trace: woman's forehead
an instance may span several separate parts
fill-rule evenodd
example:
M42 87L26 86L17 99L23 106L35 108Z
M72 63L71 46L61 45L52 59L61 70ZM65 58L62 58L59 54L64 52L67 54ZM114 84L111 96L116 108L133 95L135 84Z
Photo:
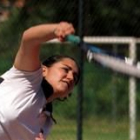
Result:
M58 64L66 66L72 68L76 73L78 71L78 67L75 61L69 58L66 58L62 59L62 60L58 62Z

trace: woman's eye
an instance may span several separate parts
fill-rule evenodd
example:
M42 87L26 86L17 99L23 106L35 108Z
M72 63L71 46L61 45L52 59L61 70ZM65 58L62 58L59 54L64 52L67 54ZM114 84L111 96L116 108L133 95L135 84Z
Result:
M67 72L70 70L67 68L63 68L64 71Z

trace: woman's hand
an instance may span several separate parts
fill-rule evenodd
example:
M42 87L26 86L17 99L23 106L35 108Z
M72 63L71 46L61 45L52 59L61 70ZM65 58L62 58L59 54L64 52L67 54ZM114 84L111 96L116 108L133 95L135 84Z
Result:
M74 34L75 32L75 30L72 24L67 22L60 22L57 26L54 31L55 36L57 37L60 42L61 40L61 42L65 40L66 36L70 34Z

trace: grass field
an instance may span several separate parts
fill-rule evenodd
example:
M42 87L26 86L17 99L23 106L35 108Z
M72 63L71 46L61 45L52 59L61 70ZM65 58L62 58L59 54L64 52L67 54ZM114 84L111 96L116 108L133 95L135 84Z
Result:
M83 140L129 140L129 125L128 121L121 121L114 123L108 120L94 119L87 119L89 120L84 120L83 125ZM65 120L59 119L58 124L56 124L53 128L50 136L49 136L47 140L76 140L77 138L77 132L76 127L77 129L76 121L72 120ZM140 123L137 123L137 131L140 129ZM140 134L137 132L137 136L137 140L140 139Z

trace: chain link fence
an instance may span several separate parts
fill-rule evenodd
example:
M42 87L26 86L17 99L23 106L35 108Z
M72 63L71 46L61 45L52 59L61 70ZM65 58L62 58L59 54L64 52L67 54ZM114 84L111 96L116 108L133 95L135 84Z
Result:
M76 29L76 34L82 36L127 36L139 38L140 32L139 22L140 14L140 1L136 0L115 0L117 1L107 0L102 1L94 0L76 0L72 1L64 0L16 0L0 0L0 75L12 66L19 44L22 33L25 29L31 26L44 23L50 23L54 22L67 21L72 23ZM129 96L128 77L112 71L96 63L89 63L86 58L86 54L82 55L83 66L83 74L82 83L77 86L73 92L72 96L66 101L62 102L58 101L54 102L53 109L54 107L54 116L57 122L54 126L50 135L47 140L87 140L129 140ZM80 49L72 44L44 44L41 51L41 59L44 60L46 56L49 56L55 53L67 54L74 57L80 62ZM110 52L113 52L119 55L129 55L128 49L128 45L114 44L98 44L98 46ZM140 129L140 110L139 79L137 79L136 101L137 105L136 110L137 110L136 135L136 140L140 139L140 134L138 133ZM139 60L139 45L137 45L137 60ZM82 111L81 116L78 117L79 111ZM82 88L83 96L80 95L81 90ZM79 25L82 25L82 26L79 32ZM82 108L78 108L80 102ZM82 127L80 132L78 126ZM79 6L82 1L82 7ZM82 121L78 121L80 117ZM83 98L78 101L82 96ZM78 22L82 22L82 24ZM83 85L83 87L79 86Z

